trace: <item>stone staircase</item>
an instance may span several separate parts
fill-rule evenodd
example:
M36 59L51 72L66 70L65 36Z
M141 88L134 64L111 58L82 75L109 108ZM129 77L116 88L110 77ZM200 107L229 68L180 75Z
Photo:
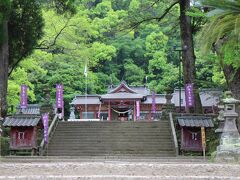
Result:
M162 121L150 122L59 122L55 131L51 139L45 154L49 156L137 156L172 157L176 155L172 138L170 126L168 121L160 120Z

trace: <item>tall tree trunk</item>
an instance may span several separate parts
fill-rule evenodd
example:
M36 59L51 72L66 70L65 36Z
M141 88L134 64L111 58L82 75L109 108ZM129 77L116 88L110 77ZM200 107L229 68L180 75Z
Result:
M196 77L195 62L194 48L193 41L192 30L191 23L191 19L190 17L186 15L186 13L190 8L190 0L180 0L179 5L180 3L180 27L182 50L182 54L183 72L183 76L184 84L189 83L193 83L194 91L194 95L195 107L192 109L187 109L188 112L202 113L202 107L200 98L197 85L195 82Z
M227 36L218 41L218 42L214 44L213 48L219 58L220 65L222 68L224 74L228 89L231 91L234 97L235 98L239 100L240 100L240 68L235 68L231 65L228 65L224 64L224 52L222 51L221 50L222 47L228 40ZM237 120L237 126L240 133L240 107L239 105L236 109L239 116Z
M235 68L231 65L224 65L223 70L226 81L229 89L233 94L233 95L236 99L240 100L240 68Z
M8 36L8 24L7 20L4 20L2 24L3 34L3 42L0 43L0 104L1 110L0 115L3 117L5 117L7 113L7 95L8 77L8 71L9 55Z

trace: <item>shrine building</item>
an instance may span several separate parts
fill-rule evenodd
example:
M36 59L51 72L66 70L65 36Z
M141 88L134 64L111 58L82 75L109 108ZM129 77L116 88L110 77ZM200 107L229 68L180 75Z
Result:
M146 86L128 86L126 82L122 81L118 86L109 86L107 94L99 95L76 95L70 104L72 107L71 114L69 119L76 119L85 120L83 119L93 120L112 121L116 120L123 121L130 121L153 120L160 119L164 105L166 104L166 94L156 94L150 91L150 89ZM215 110L219 101L219 97L221 92L216 93L216 90L212 91L204 90L200 95L203 107L203 112L211 113L215 113ZM174 105L177 112L179 111L179 93L176 89L172 95L172 102ZM184 90L181 90L181 112L184 112L185 108L185 99Z
M76 109L78 113L76 113L78 119L96 119L112 121L113 120L127 121L146 120L150 120L154 118L158 118L158 116L161 116L162 109L162 105L166 103L165 96L166 95L152 94L148 88L144 86L128 86L123 80L119 85L115 87L113 86L109 88L107 94L101 95L78 95L74 98L70 104Z

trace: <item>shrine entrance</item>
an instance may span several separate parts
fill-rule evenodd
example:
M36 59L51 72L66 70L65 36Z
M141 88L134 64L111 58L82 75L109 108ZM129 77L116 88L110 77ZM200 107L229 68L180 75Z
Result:
M161 95L156 95L153 93L151 94L149 88L142 86L136 86L130 87L124 82L116 87L113 87L109 89L107 94L99 95L86 95L88 96L80 95L75 97L71 105L75 106L79 114L79 120L90 121L118 121L122 122L131 121L144 121L149 120L159 119L159 115L161 116L162 105L165 101L165 96ZM71 117L75 117L74 112L74 108L73 108ZM74 120L76 118L69 118Z
M133 121L133 108L129 107L131 108L112 108L113 120L122 121L120 122L129 121Z

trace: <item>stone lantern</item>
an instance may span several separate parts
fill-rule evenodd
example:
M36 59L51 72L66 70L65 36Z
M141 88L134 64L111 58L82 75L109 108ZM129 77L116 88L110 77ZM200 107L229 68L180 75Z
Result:
M165 95L166 103L163 105L162 110L163 108L163 113L168 114L169 112L173 112L175 110L175 106L172 102L171 100L172 100L173 95L171 94L167 94Z
M74 114L75 108L76 107L72 106L70 108L70 115L69 119L76 119L75 112Z
M215 133L219 134L219 137L221 137L223 131L225 119L224 116L224 105L220 104L222 105L218 105L219 113L217 114L219 114L217 118L218 123L218 127L215 131Z
M227 98L223 100L224 106L224 111L223 115L224 119L224 124L221 137L220 140L220 144L217 148L217 153L216 160L219 161L239 161L240 159L240 137L236 124L236 120L238 116L236 112L236 107L240 102L240 101L233 98L231 92L227 92L226 94Z

